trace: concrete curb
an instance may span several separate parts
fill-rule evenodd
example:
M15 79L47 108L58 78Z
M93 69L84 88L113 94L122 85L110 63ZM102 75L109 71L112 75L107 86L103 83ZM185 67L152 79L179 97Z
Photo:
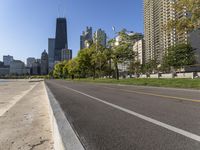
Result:
M84 148L73 130L64 113L61 108L59 103L57 101L48 87L47 87L44 82L44 86L46 87L46 94L49 100L50 115L52 130L53 133L54 147L55 150L84 150Z

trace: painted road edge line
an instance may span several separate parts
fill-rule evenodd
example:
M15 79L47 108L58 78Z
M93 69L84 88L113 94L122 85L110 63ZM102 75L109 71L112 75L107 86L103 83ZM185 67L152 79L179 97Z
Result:
M79 140L71 126L64 113L60 105L55 98L53 94L46 84L44 82L46 89L46 93L49 100L50 114L52 125L53 134L54 142L54 149L57 150L85 150L83 146Z
M75 92L90 98L100 102L117 109L127 113L144 120L156 125L164 128L179 134L191 139L192 139L196 141L200 142L200 136L184 130L167 124L154 119L143 115L133 111L127 109L111 103L105 101L95 97L79 91L68 87L66 86L62 86L67 89Z

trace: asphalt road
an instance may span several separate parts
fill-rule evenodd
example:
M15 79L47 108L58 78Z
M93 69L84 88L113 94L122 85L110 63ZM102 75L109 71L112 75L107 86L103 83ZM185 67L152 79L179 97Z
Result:
M46 84L60 104L71 125L77 134L81 142L87 150L200 150L200 91L174 89L166 88L156 88L150 87L130 86L114 85L73 82L58 80L47 80Z

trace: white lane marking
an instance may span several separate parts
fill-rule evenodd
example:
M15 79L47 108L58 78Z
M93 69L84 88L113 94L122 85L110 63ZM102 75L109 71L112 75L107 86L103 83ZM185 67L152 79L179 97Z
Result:
M9 103L11 103L11 104L7 106L5 106L5 108L0 109L0 116L2 116L9 110L19 101L26 95L37 85L38 85L38 83L33 85L27 90L25 91L20 95L19 96L15 96L13 101Z
M151 118L140 114L135 112L119 106L105 101L100 99L87 94L74 89L70 88L66 86L62 86L67 89L75 92L90 98L105 104L122 111L135 116L139 118L154 124L162 127L169 130L182 135L189 138L194 140L200 142L200 136L184 130L167 124Z

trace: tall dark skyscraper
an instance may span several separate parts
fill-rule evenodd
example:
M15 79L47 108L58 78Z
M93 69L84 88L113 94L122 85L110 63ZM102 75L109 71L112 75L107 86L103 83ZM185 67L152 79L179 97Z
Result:
M57 18L56 26L56 30L55 45L55 53L54 55L55 61L61 61L61 50L65 48L68 49L67 28L67 23L66 18Z

